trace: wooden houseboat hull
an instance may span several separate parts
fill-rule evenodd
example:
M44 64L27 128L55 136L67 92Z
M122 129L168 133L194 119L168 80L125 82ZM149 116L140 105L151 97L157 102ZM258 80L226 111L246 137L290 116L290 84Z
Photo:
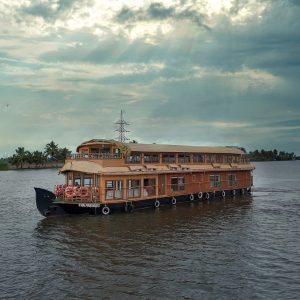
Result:
M48 190L39 188L35 188L36 196L36 203L38 211L45 217L66 215L67 214L73 214L78 215L82 214L97 215L108 215L112 213L131 213L137 210L148 208L152 208L156 209L162 206L173 206L182 203L188 203L203 202L213 200L228 198L234 198L235 196L251 194L251 187L247 188L210 192L202 192L194 194L184 195L178 195L171 197L164 197L147 199L143 200L122 202L109 203L79 202L81 201L71 202L62 202L57 198L55 194Z

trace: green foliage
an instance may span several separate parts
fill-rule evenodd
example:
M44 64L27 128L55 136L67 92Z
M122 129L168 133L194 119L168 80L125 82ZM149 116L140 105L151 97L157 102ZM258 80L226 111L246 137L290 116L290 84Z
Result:
M71 151L66 148L59 148L57 143L56 145L54 141L52 141L45 146L44 152L40 151L35 151L31 152L24 149L24 147L19 147L15 150L15 154L11 156L8 160L10 164L19 168L23 168L25 164L29 165L33 165L36 167L43 166L47 163L59 162L63 162L67 156L71 154Z
M6 160L2 159L0 159L0 169L1 171L6 170L8 170L8 165Z
M279 151L276 149L267 151L263 149L261 151L257 150L253 151L254 152L249 152L249 155L248 155L251 161L276 161L293 160L297 159L296 155L292 152L290 153L283 151Z

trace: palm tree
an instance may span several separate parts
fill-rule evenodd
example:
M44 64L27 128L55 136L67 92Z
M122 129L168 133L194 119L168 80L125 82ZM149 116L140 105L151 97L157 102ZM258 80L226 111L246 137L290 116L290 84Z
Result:
M27 151L25 151L24 147L19 147L14 151L16 152L9 160L12 164L18 167L21 166L19 167L23 168L23 164L27 161L28 155Z
M56 158L58 151L58 144L55 144L54 141L49 142L51 143L46 144L45 149L45 154L50 157L51 160L58 159Z
M57 158L58 160L63 162L66 158L67 156L71 155L71 151L65 147L66 148L60 148L58 149Z
M44 153L40 151L34 151L32 154L32 160L36 167L39 165L44 164L47 158L46 157Z

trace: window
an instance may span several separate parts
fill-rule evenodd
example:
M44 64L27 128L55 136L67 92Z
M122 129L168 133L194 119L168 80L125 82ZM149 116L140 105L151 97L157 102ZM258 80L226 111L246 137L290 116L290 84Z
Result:
M190 163L190 155L188 154L179 154L178 157L178 162L181 163Z
M222 163L223 162L223 158L222 155L216 155L216 162L218 163Z
M96 175L96 186L99 187L100 185L100 176L98 175Z
M155 178L150 178L152 179L145 178L144 181L144 197L154 196L156 193L156 182Z
M210 163L215 163L216 161L216 155L213 155L209 154L208 156L207 154L207 162Z
M131 198L140 197L140 180L127 180L127 192L128 198Z
M100 149L98 148L91 148L90 151L90 153L94 154L98 154L100 151Z
M73 180L72 176L72 173L68 173L68 179L67 184L68 186L72 186L73 185L72 178Z
M169 163L175 163L176 161L176 159L175 154L163 154L162 158L162 162Z
M204 163L204 155L202 154L194 154L193 157L193 162L196 163Z
M92 186L92 180L93 182L92 177L91 175L85 175L84 178L83 185L86 186Z
M140 163L141 161L141 157L140 153L133 153L129 156L126 156L126 162L129 163Z
M211 188L216 187L221 187L221 176L219 175L210 175L210 186Z
M105 188L106 186L105 192L106 190L106 199L119 199L123 197L123 188L122 190L123 183L121 180L117 180L115 181L106 181Z
M185 188L184 177L171 177L171 191L174 192L180 191L184 191Z
M232 162L234 163L238 163L239 161L239 156L235 155L233 156L232 157Z
M145 153L144 156L144 163L159 163L159 155L157 154Z
M228 185L231 186L235 186L237 185L236 176L235 174L229 174L228 177Z
M81 174L77 174L79 173L75 174L74 175L74 185L77 186L81 186Z

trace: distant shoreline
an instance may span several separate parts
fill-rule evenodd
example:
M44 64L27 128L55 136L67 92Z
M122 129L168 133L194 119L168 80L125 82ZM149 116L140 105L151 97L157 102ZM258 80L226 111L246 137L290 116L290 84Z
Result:
M13 170L13 171L32 170L51 169L59 169L65 164L61 162L57 163L48 163L44 165L38 166L25 164L22 168L20 167L13 166L9 164L0 164L0 171L9 171Z

